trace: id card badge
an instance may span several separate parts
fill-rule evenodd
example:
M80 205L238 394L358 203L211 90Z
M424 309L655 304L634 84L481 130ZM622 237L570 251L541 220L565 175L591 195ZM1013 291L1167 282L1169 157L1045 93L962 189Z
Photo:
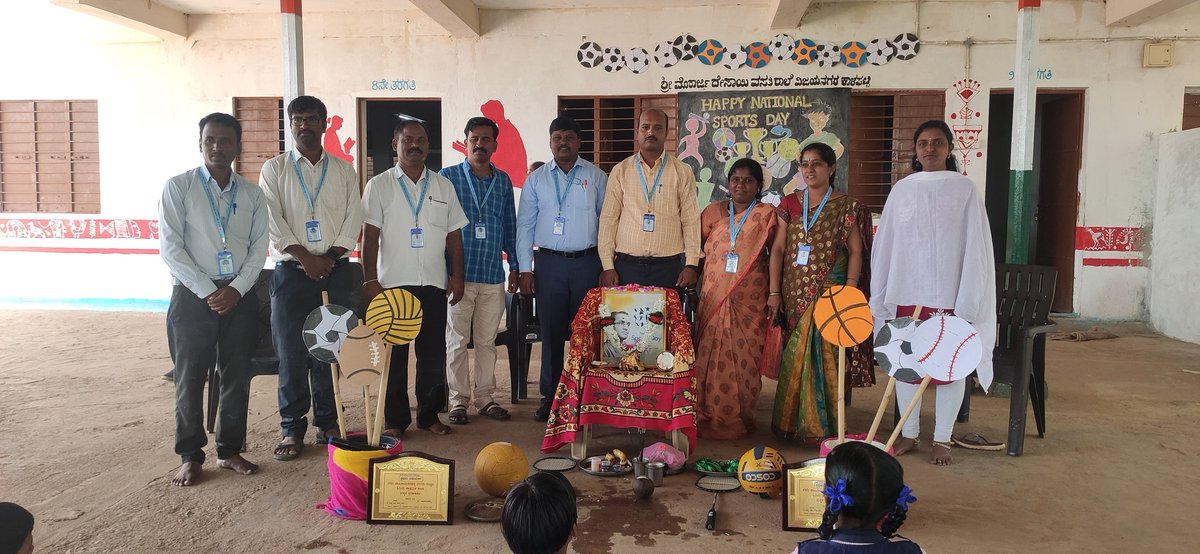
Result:
M553 222L552 234L557 236L561 236L565 235L565 229L566 219L561 216L556 216Z
M306 231L307 241L311 243L319 242L322 240L319 220L310 220L305 223Z
M735 274L738 270L738 264L739 258L738 254L734 253L730 253L726 255L725 264L725 271L728 273Z
M801 244L798 248L795 261L795 264L799 266L806 266L808 265L812 247L806 244Z
M218 275L222 277L229 277L235 275L235 270L233 256L231 252L227 250L218 251L216 256Z
M655 215L647 213L643 217L643 221L642 230L645 232L653 232L655 225Z
M419 227L410 228L410 248L423 248L424 246L423 230Z
M482 223L476 223L474 227L474 238L477 240L485 240L487 236L487 229L486 224Z

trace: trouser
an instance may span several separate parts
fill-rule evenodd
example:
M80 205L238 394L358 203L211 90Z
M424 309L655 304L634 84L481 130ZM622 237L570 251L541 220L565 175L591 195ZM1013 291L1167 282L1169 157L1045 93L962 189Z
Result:
M257 344L257 304L252 287L230 313L219 315L210 308L205 299L199 298L185 286L175 285L173 289L168 311L172 358L175 368L176 406L175 452L180 455L183 463L194 462L203 463L205 456L203 449L207 444L207 435L204 426L204 387L209 369L216 364L220 383L216 437L218 459L227 459L239 454L245 441L250 380L250 360ZM229 281L215 281L218 286L225 286Z
M965 385L968 379L962 379L943 385L936 386L935 423L933 440L938 442L949 443L953 432L953 428L964 397ZM902 413L913 399L920 385L896 381L896 395L898 408ZM905 438L916 439L919 435L919 422L922 399L918 398L912 413L903 425L902 434Z
M412 343L416 357L415 391L417 404L417 427L426 429L439 421L437 414L445 407L447 393L446 376L446 344L447 304L446 289L430 286L402 286L421 302L423 317L420 331ZM407 386L408 380L408 356L410 345L392 347L385 407L385 428L405 430L412 422Z
M620 285L633 284L670 288L674 287L684 266L683 256L653 257L636 257L621 253L617 253L614 260L614 268L618 273Z
M309 313L322 305L322 291L328 291L330 303L342 306L355 311L359 309L362 285L353 266L345 259L340 259L327 278L316 280L308 278L299 262L289 261L277 263L272 276L271 317L273 340L279 361L279 378L278 401L283 437L304 438L308 425L307 415L311 404L314 426L319 429L331 429L337 426L331 369L329 364L318 361L310 356L303 339L303 325Z
M469 283L465 284L464 296L458 304L448 307L448 324L446 328L447 377L451 408L468 405L473 395L476 408L481 409L492 402L496 384L495 374L497 355L496 339L499 323L504 314L505 302L505 284ZM467 346L472 340L474 344L475 360L474 390L471 389L470 357Z
M541 343L542 347L539 386L543 406L550 406L564 367L566 343L570 338L572 321L589 290L597 286L602 268L599 257L594 251L586 255L572 258L539 249L535 254L535 268L536 308L541 327Z

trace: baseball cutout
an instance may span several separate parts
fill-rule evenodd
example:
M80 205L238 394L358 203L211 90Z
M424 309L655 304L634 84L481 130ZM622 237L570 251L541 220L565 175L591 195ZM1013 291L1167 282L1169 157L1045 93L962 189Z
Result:
M937 380L953 382L964 378L974 371L982 359L983 351L982 343L975 328L968 322L960 317L949 315L932 316L917 327L912 339L912 351L925 374Z

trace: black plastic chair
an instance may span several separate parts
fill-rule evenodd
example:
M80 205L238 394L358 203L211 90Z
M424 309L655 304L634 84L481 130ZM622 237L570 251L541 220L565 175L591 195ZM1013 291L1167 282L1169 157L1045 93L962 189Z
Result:
M511 403L516 404L522 399L528 399L527 382L533 344L541 341L541 329L534 298L516 294L506 294L506 328L497 335L495 344L506 346L509 358L511 389Z

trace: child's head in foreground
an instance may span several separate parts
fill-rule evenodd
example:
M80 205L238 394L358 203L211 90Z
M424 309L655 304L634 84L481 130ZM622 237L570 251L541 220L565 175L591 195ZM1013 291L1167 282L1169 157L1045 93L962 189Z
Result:
M512 487L506 497L502 513L502 533L513 554L553 554L565 551L568 543L573 535L577 517L576 498L574 488L564 476L556 472L537 472Z
M852 441L836 446L826 458L824 491L827 501L822 523L817 532L822 539L829 539L832 535L835 522L842 529L877 529L886 537L893 537L906 518L908 503L915 501L910 489L904 484L902 466L893 457L876 447L860 441Z

